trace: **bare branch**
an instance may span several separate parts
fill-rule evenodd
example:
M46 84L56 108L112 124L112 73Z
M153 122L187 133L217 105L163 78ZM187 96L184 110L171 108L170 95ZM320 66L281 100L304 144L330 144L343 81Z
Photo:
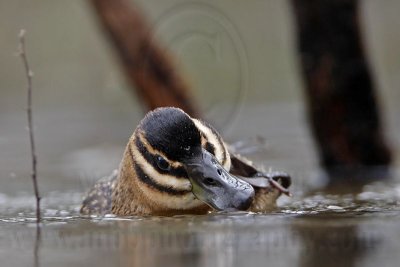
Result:
M125 0L90 0L93 6L99 19L118 53L131 86L142 99L150 110L163 106L170 106L179 107L189 114L194 117L201 117L197 106L192 96L191 89L184 78L175 62L167 51L155 40L150 27L144 16L142 11L131 1Z
M36 202L36 212L37 224L39 224L41 220L40 206L40 202L41 196L40 198L37 180L37 160L35 147L34 134L32 114L32 83L33 73L30 68L28 62L25 46L25 38L26 30L22 29L19 35L19 55L22 60L26 74L28 84L27 91L27 109L28 125L28 129L30 140L31 151L32 167L32 174L31 174Z

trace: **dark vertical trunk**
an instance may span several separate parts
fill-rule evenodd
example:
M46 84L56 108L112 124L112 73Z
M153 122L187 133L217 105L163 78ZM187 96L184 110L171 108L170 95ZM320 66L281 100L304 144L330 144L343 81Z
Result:
M358 1L354 0L291 0L297 24L298 36L298 49L300 53L301 65L305 81L306 95L308 99L309 115L313 131L320 153L322 165L329 171L342 169L347 170L354 170L360 167L383 166L390 164L391 155L382 134L377 102L367 60L364 53L358 15Z
M199 117L199 113L192 100L189 88L180 74L172 60L153 38L150 28L140 11L130 1L124 0L90 0L93 6L99 19L114 45L123 64L123 67L132 86L144 102L148 109L153 109L162 106L173 106L181 108L191 115Z

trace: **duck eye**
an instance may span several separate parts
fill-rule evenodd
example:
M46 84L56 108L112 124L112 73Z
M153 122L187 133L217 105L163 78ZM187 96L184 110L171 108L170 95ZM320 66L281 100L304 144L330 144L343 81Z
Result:
M166 171L170 169L170 165L169 164L163 157L159 156L157 156L157 165L161 170L165 170Z

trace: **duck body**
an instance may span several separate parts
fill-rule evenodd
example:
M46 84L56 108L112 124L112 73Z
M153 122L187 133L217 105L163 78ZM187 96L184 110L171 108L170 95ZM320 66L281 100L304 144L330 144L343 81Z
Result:
M273 208L281 192L290 185L290 176L280 173L261 173L247 160L229 152L228 147L217 132L208 124L199 120L192 118L180 109L168 107L157 109L148 113L136 128L127 145L119 167L111 176L99 180L84 198L81 210L81 214L103 214L110 213L122 216L143 215L157 215L168 216L182 214L204 214L213 210L236 210L267 211Z

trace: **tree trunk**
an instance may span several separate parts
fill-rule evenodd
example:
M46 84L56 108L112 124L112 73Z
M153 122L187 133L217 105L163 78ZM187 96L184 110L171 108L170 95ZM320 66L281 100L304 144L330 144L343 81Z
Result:
M364 53L358 15L358 1L354 0L291 0L297 24L298 36L298 46L305 83L306 94L308 101L309 115L313 132L320 153L322 165L329 171L341 170L351 170L374 166L386 166L390 163L391 154L382 134L377 102L367 60Z

